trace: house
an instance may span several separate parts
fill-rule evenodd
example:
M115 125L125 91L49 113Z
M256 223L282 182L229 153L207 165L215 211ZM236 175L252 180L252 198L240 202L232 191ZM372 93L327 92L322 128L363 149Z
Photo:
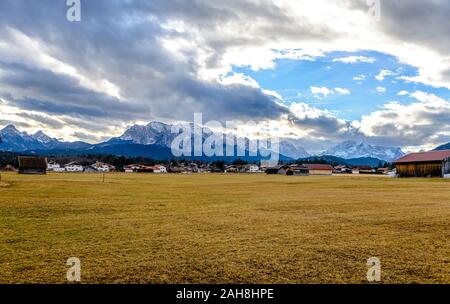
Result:
M300 176L304 176L309 175L309 170L306 166L300 165L291 165L287 171L286 174L289 175Z
M96 162L96 163L90 166L90 167L94 168L97 172L107 173L113 171L115 171L115 167L109 164L104 163L100 162Z
M180 167L170 167L169 172L172 173L178 174L183 173L185 172L184 168Z
M145 166L137 164L132 164L130 165L124 166L124 169L125 173L137 173L138 171L139 170L143 168Z
M259 166L252 164L254 165L250 165L246 166L246 172L249 173L259 173L260 171L260 170Z
M124 167L124 171L127 173L167 173L167 169L165 166L161 165L151 166L147 166L143 165L133 164L134 165L129 165Z
M187 172L192 173L199 173L200 171L198 164L194 163L189 163L191 164L188 164L185 168Z
M151 168L153 168L153 173L167 173L167 168L165 166L161 165L157 165Z
M19 170L19 174L46 174L47 170L47 159L43 157L18 157Z
M91 166L87 166L86 168L85 166L84 173L99 173L99 172L95 167Z
M422 152L409 154L395 161L394 164L396 165L397 173L399 177L444 177L448 174L450 174L450 167L449 163L450 159L450 150L444 150L440 151Z
M266 170L266 174L270 175L281 174L279 173L282 167L282 166L277 165L279 166L269 167L267 167Z
M333 173L342 174L351 174L353 170L348 167L344 165L339 165L335 167L334 168Z
M261 165L260 167L260 171L263 173L265 173L268 167L267 165Z
M137 171L137 173L154 173L155 168L151 166L141 166Z
M376 172L377 174L388 175L389 173L389 168L378 168L377 170L376 168Z
M272 175L276 174L283 175L287 175L288 169L289 171L289 166L283 165L276 165L278 166L271 167L267 167L265 171L267 173L265 174Z
M49 161L47 165L47 171L55 171L55 168L57 172L61 167L62 166L54 161Z
M368 166L356 166L352 168L352 174L373 174L377 172L372 168L373 167Z
M225 173L237 173L238 171L239 170L235 167L237 166L228 165L226 166L225 167Z
M330 165L326 164L305 164L304 166L309 169L309 174L312 175L332 175L333 171L334 168Z
M65 165L65 171L68 172L74 173L79 172L84 172L84 167L80 164L77 162L71 162Z

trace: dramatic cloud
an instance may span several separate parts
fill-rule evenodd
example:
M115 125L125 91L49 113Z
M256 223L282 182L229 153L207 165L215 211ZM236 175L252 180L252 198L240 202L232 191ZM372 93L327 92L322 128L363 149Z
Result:
M326 0L267 1L236 0L226 1L189 0L136 0L132 1L110 0L82 1L82 21L71 23L66 20L66 0L49 0L33 1L0 1L0 123L15 122L35 131L42 128L57 137L95 141L121 132L125 126L134 123L144 123L154 119L171 120L192 120L193 112L202 112L206 119L270 120L278 123L294 136L310 141L317 139L331 143L352 136L368 136L373 140L392 140L385 133L396 125L379 114L393 109L390 104L382 111L367 114L359 121L344 120L324 109L294 105L283 100L277 89L263 87L253 78L235 69L248 68L255 72L276 68L279 58L311 62L328 56L332 52L340 52L328 62L347 68L355 68L359 65L374 66L379 64L370 51L392 55L400 62L417 69L417 74L400 75L387 69L373 73L357 70L351 74L357 82L375 78L380 81L394 75L401 81L419 83L434 87L450 88L450 43L448 39L450 4L447 0L391 0L382 2L381 23L371 17L365 0L330 1ZM325 82L295 89L310 90L313 95L322 98L333 95L350 98L356 93L345 84L329 85ZM448 122L429 129L436 133L430 143L444 138ZM374 119L378 117L384 121L374 125ZM425 108L430 100L419 103ZM416 128L412 119L411 132ZM403 132L392 132L402 137ZM348 56L349 52L362 54ZM375 132L377 127L385 132Z
M442 99L433 94L429 94L421 91L417 91L408 95L417 100L417 101L410 104L402 104L395 102L385 104L382 110L374 112L362 118L360 125L361 131L368 136L384 143L399 144L410 149L420 146L426 149L432 148L441 143L450 140L450 126L448 123L450 120L450 102Z

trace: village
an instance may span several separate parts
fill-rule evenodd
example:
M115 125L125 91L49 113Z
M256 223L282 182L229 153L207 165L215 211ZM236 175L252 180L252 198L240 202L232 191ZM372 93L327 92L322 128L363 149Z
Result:
M298 161L292 164L282 164L270 167L254 163L250 164L238 161L228 164L222 161L217 161L210 163L200 162L178 161L166 162L162 164L148 165L136 163L122 166L118 168L114 165L98 161L88 164L75 161L71 161L64 164L45 157L25 156L19 156L17 162L18 166L7 165L3 170L27 174L66 173L108 173L115 172L148 174L188 174L211 173L284 175L291 176L307 176L355 175L383 175L389 177L433 177L450 178L450 150L436 151L413 153L407 155L397 160L392 165L379 167L361 166L334 165L323 163L302 163Z
M341 165L333 166L329 164L287 164L271 167L255 164L226 164L222 162L206 163L184 162L168 165L159 164L151 166L140 164L134 164L126 165L121 170L110 164L97 161L88 165L73 161L65 164L61 164L53 160L48 160L44 157L18 157L18 168L9 165L4 168L4 171L18 172L20 174L72 173L110 173L115 172L148 174L189 174L212 173L245 174L262 174L275 175L302 176L315 175L330 176L334 174L348 174L387 175L392 176L396 174L396 171L386 167L380 168L373 168L369 166L349 166Z

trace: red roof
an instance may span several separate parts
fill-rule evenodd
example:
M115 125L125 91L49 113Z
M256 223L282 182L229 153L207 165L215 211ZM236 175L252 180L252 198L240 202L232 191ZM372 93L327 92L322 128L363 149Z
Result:
M441 161L450 157L450 150L445 150L441 151L437 151L425 152L415 153L409 154L395 161L394 163L405 163L420 162Z
M328 170L332 171L334 169L331 165L325 164L303 164L310 170Z

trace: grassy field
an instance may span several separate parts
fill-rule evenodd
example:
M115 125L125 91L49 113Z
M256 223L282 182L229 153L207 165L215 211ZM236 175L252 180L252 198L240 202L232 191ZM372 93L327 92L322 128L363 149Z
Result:
M378 257L382 262L382 283L450 283L450 180L428 179L392 179L376 177L297 177L254 175L142 175L109 174L103 184L100 175L78 174L49 174L45 176L23 176L3 172L0 184L0 283L65 283L68 257L81 258L82 283L366 283L367 258Z

